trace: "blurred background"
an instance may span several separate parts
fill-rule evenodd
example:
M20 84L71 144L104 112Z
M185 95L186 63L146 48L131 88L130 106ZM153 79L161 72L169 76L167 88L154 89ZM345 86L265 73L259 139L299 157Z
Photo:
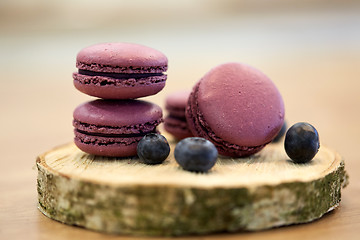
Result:
M309 121L318 127L323 136L323 141L327 143L327 135L340 136L343 140L347 137L341 130L344 124L359 120L335 111L336 108L343 111L350 105L352 109L359 109L358 88L352 87L359 76L360 60L360 2L355 0L306 0L302 1L288 0L198 0L168 1L164 0L148 1L143 0L128 1L106 0L99 1L79 0L46 1L42 0L0 0L0 48L1 92L2 126L8 126L10 135L23 146L30 140L38 145L30 145L35 154L55 145L72 140L71 114L73 109L79 104L91 98L75 90L72 84L72 72L76 70L75 65L76 54L82 48L92 44L102 42L121 41L139 43L158 49L167 55L169 59L168 81L164 90L150 99L161 105L165 96L179 88L191 88L194 83L212 67L228 61L238 61L252 65L264 72L276 83L283 95L286 104L287 116L290 122ZM19 144L12 145L16 151ZM1 141L9 141L3 137ZM336 145L335 141L328 144Z
M10 153L18 152L19 146L25 149L26 157L31 164L35 156L53 146L72 141L72 111L77 105L92 98L76 91L72 84L72 72L76 70L75 65L76 54L82 48L95 43L118 41L140 43L157 49L169 56L168 84L160 94L147 98L161 105L166 95L180 88L191 88L198 79L214 66L229 61L238 61L252 65L261 70L274 81L282 93L286 106L286 116L290 124L299 121L308 121L318 128L322 142L340 149L344 155L350 154L345 141L357 141L360 134L358 125L360 104L359 92L360 44L360 0L308 0L300 1L278 0L222 0L144 1L140 0L128 1L106 0L100 1L78 0L47 1L43 0L0 0L0 30L1 110L2 114L1 123L3 127L1 142L15 162L19 156ZM345 126L357 126L349 131L343 131Z
M352 0L197 0L168 1L164 0L147 1L143 0L124 1L114 0L91 1L87 0L59 0L55 1L37 0L0 0L0 88L2 162L7 170L1 173L2 182L7 184L17 172L19 167L24 170L19 181L35 181L36 171L31 169L37 155L55 146L72 141L72 111L79 104L92 98L76 91L72 84L72 72L76 71L75 60L77 52L82 48L95 43L117 41L138 43L158 49L168 56L169 64L167 85L162 92L147 99L162 106L166 95L176 90L189 88L211 68L224 62L237 61L249 64L261 70L275 82L283 96L286 107L286 118L290 125L299 121L308 121L319 130L321 143L336 149L346 158L351 176L353 169L359 169L358 156L355 150L359 142L360 130L359 124L360 120L360 1ZM35 188L30 188L29 193L35 202Z

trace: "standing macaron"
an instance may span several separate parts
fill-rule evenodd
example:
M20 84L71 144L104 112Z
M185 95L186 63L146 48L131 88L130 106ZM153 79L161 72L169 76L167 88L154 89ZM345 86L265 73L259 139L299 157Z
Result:
M282 98L278 90L272 81L260 71L248 65L233 62L220 65L209 71L194 87L189 99L186 114L189 127L195 136L203 137L213 142L220 154L228 156L239 157L248 156L259 151L275 137L282 127L284 120L284 106Z
M73 114L73 123L75 135L74 143L82 150L90 154L114 157L120 157L135 156L138 142L148 133L156 132L156 128L162 121L162 110L158 105L143 101L137 100L107 100L100 99L88 102L77 107Z
M176 139L180 140L184 138L191 137L193 136L188 126L186 119L185 112L189 95L190 95L190 90L181 90L183 91L178 91L167 96L165 103L165 107L169 114L168 114L164 120L164 127L166 131L173 135Z
M83 49L78 53L76 61L78 72L73 73L74 85L80 91L86 94L97 97L107 99L132 99L156 94L164 88L167 77L166 73L168 66L168 59L164 54L154 49L141 45L129 43L101 43Z

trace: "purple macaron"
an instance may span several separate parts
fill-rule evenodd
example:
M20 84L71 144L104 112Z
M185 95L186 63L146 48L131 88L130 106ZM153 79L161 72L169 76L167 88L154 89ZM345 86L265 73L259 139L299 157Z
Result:
M282 127L284 120L284 104L281 96L278 90L272 81L260 71L250 66L239 63L227 63L218 66L212 69L195 85L189 98L186 114L189 127L195 136L203 137L214 143L220 154L235 157L242 157L251 155L259 151L275 137Z
M171 94L166 98L165 103L165 107L168 112L168 114L164 120L164 127L166 131L173 135L176 139L180 140L184 138L191 137L193 136L189 128L186 120L185 111L189 95L191 91L187 90L183 90Z
M75 137L74 142L81 150L90 154L114 157L122 157L135 156L137 144L145 134L156 132L156 128L162 121L162 110L158 105L144 101L136 100L107 100L99 99L93 101L87 102L77 107L73 114L73 122Z
M141 45L129 43L103 43L90 46L83 49L77 54L76 65L78 72L73 73L74 85L78 90L88 95L106 99L131 99L153 95L157 93L164 88L167 77L166 73L168 66L168 59L164 54L154 49Z

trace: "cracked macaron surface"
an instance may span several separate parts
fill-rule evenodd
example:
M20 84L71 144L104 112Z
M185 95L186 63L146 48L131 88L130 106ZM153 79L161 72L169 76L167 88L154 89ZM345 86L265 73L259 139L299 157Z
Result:
M239 63L227 63L218 66L212 69L195 85L189 98L186 113L187 120L191 131L196 136L202 137L207 139L214 143L220 154L227 156L238 157L248 156L259 151L275 137L282 127L284 120L284 106L282 98L278 90L272 81L265 74L250 66Z
M114 157L120 157L135 156L138 142L148 133L156 132L156 128L162 121L162 110L158 105L148 102L137 100L107 100L100 99L88 102L77 107L73 114L73 123L75 136L74 143L82 150L90 154Z
M164 54L156 50L142 45L129 43L103 43L90 46L81 50L77 55L76 64L78 71L73 73L74 85L79 91L89 95L106 99L132 99L156 94L165 87L167 76L165 73L168 67L168 59Z

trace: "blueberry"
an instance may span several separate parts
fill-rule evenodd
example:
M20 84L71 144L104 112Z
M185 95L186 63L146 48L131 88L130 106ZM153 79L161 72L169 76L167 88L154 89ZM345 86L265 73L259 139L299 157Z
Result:
M182 140L177 144L174 151L174 155L177 162L183 169L189 171L202 172L206 172L214 166L217 160L218 152L214 144L207 140L203 138L195 137L190 137Z
M320 146L319 140L319 136L317 130L313 126L308 123L301 122L295 124L287 131L284 144L286 153L294 162L299 163L305 163L311 161L317 153Z
M147 164L159 164L163 162L168 156L170 152L170 147L165 137L159 134L153 133L152 133L145 135L139 142L137 148L137 153L141 161L142 161Z
M287 124L288 123L284 122L281 129L277 135L273 140L272 142L279 142L285 134L287 129Z

